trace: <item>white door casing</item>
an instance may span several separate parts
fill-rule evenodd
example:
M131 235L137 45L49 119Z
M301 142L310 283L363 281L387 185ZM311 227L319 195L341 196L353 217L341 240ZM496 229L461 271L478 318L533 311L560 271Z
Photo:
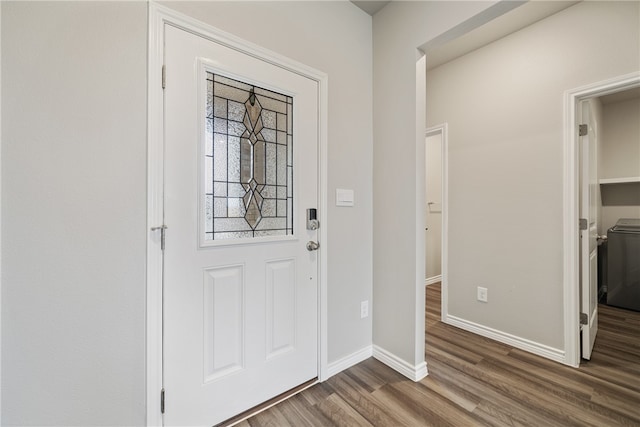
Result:
M163 164L170 161L171 142L166 140L167 149L166 153L163 145L162 120L164 112L162 107L161 68L165 51L165 25L170 24L176 32L179 26L196 38L195 33L203 36L199 38L237 55L244 56L246 60L256 61L239 73L231 73L233 77L243 77L246 73L250 74L261 67L271 68L276 74L288 73L299 81L305 81L307 92L312 91L315 98L311 101L305 101L295 88L287 90L286 84L273 83L268 76L254 74L252 81L274 89L281 88L298 99L295 103L297 122L303 122L306 129L309 123L313 123L311 134L305 135L296 124L296 132L307 140L314 140L317 145L310 156L302 156L301 145L296 153L297 171L303 177L314 176L314 188L306 193L302 187L296 190L295 239L281 239L275 246L288 246L293 240L303 247L307 240L318 240L323 243L318 251L298 253L292 256L280 254L268 247L274 243L263 242L257 245L256 253L262 253L263 266L252 269L248 262L236 262L221 247L198 248L197 224L188 231L196 242L188 249L194 253L210 251L224 254L228 257L218 256L214 263L200 269L199 280L199 299L200 311L204 312L203 298L207 297L210 304L212 287L207 292L206 283L218 281L218 289L224 291L231 288L223 283L241 282L245 287L241 298L247 299L250 294L247 285L255 275L268 278L267 289L280 290L280 294L290 298L299 298L303 292L289 285L295 280L300 283L299 277L304 276L314 291L313 304L297 308L296 312L306 312L313 326L306 329L298 325L294 337L294 348L298 349L307 336L312 338L313 351L307 349L304 357L306 369L313 365L310 371L321 380L325 379L327 370L326 337L326 220L322 213L326 211L326 148L327 78L324 74L291 60L242 40L178 13L149 2L150 35L149 40L149 174L148 223L150 229L164 223L162 207L165 203L163 191L165 184L170 188L169 180L165 183ZM162 274L163 268L160 235L159 231L150 231L148 243L147 324L147 425L160 425L165 421L169 423L199 423L194 419L164 420L160 414L160 390L163 385L163 364L170 366L170 359L163 360L161 348L177 347L162 340ZM308 231L303 227L305 203L318 208L318 217L322 226L318 231ZM173 242L179 236L180 226L171 227L167 214L167 248L172 248ZM264 390L280 380L253 378L250 388ZM282 353L293 353L292 349L272 347L269 362L276 364L278 359L287 357ZM176 401L177 393L167 385L166 396L166 412L177 407ZM277 315L288 311L272 310L273 315L269 320L270 325L285 325L287 316ZM200 60L200 65L222 70L218 57L213 61ZM223 381L219 378L207 378L200 362L199 373L201 383ZM268 336L267 329L263 324L264 340L273 343L283 336ZM191 200L192 205L184 208L191 211L191 220L197 212L197 201ZM243 252L254 244L229 245ZM303 270L316 260L320 266L312 268L315 274ZM189 167L191 176L198 167L195 157ZM213 423L225 419L226 415L216 414L216 419L204 423ZM306 108L312 113L307 120L301 112L301 108ZM180 316L193 321L194 314L189 311ZM197 116L188 120L197 131ZM274 285L278 278L285 278L283 286ZM196 76L195 64L191 64L191 78ZM250 358L245 351L243 361L247 367ZM251 397L244 396L245 405L251 405ZM233 415L241 409L235 408L225 412ZM291 380L292 387L299 384L298 380ZM225 369L216 372L223 378ZM190 258L180 252L178 258ZM294 364L286 363L288 372ZM289 387L283 380L280 387ZM179 149L177 159L184 154ZM204 332L205 327L200 323L199 328ZM174 291L168 288L167 297ZM254 399L265 400L267 395ZM165 204L172 204L168 196ZM256 333L252 329L245 336ZM262 309L262 314L266 317L266 309ZM167 333L172 327L167 323ZM233 371L232 365L225 373ZM229 306L223 306L220 310L226 310ZM175 75L166 79L171 82ZM167 263L168 271L173 268ZM302 374L308 380L309 374ZM275 300L270 300L272 308ZM203 350L199 357L204 357ZM266 372L272 369L261 369ZM169 69L167 75L172 76ZM195 97L195 90L191 95Z
M563 362L568 365L578 367L580 363L581 349L580 343L581 331L579 319L580 307L580 233L578 225L580 209L580 181L579 166L580 168L578 125L581 120L581 116L578 111L580 102L587 99L614 93L634 88L640 87L640 71L615 77L566 91L564 95L564 147L563 214L563 278L564 322L564 345L565 353Z
M580 103L581 117L581 125L586 126L587 130L585 134L580 137L580 218L586 223L586 227L580 231L580 262L581 266L580 283L580 301L581 313L587 315L586 324L581 324L581 333L582 339L581 350L582 358L590 359L598 328L597 273L597 257L598 253L597 236L597 192L598 188L597 155L597 133L594 128L598 126L592 117L589 100L585 100Z

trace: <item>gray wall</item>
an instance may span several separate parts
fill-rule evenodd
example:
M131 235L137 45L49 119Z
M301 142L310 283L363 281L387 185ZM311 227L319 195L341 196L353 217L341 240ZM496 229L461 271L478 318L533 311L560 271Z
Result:
M615 178L636 177L640 176L640 98L636 97L628 100L608 103L603 103L603 136L604 140L602 161L601 178Z
M147 10L145 2L15 2L2 2L2 309L2 425L139 425L145 422L146 107ZM328 258L329 363L371 346L371 318L360 319L360 301L372 298L372 53L371 18L348 2L183 2L171 6L227 31L329 74L329 210L323 227L329 227ZM335 187L355 189L355 208L335 208Z
M601 157L602 161L599 168L600 178L621 178L640 177L640 98L634 98L626 101L609 103L603 103L603 137ZM599 233L603 234L616 223L619 218L640 218L640 182L635 183L613 184L601 185L602 203L602 219Z
M124 425L145 423L145 353L146 93L146 4L142 2L118 3L20 3L2 2L2 425Z
M562 351L564 347L563 312L563 95L565 91L591 83L637 71L640 63L639 2L582 2L522 30L428 72L427 77L427 117L429 125L449 122L449 315ZM489 290L489 303L476 302L476 286L486 286Z

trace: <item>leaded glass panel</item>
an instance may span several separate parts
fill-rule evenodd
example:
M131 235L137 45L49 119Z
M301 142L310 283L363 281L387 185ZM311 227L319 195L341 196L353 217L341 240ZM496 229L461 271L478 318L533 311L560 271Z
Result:
M213 73L207 72L207 83L204 161L204 199L203 213L205 218L204 231L206 240L216 240L289 235L293 234L293 193L292 188L293 166L293 142L292 97Z

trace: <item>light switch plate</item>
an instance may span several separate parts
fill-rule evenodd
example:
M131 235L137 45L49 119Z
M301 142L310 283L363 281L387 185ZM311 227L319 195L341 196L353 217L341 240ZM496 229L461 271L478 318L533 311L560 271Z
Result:
M336 189L336 206L344 206L349 207L354 206L354 190L350 189Z

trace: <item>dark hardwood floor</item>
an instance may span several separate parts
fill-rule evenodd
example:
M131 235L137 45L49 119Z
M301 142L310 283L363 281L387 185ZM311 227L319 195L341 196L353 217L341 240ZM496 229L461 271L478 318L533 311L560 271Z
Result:
M440 322L440 285L427 286L426 333L426 357L429 375L419 383L414 383L374 359L367 360L239 424L244 427L271 426L474 426L478 425L503 426L640 426L640 313L600 305L599 330L591 362L584 361L579 369L574 369L444 324Z

